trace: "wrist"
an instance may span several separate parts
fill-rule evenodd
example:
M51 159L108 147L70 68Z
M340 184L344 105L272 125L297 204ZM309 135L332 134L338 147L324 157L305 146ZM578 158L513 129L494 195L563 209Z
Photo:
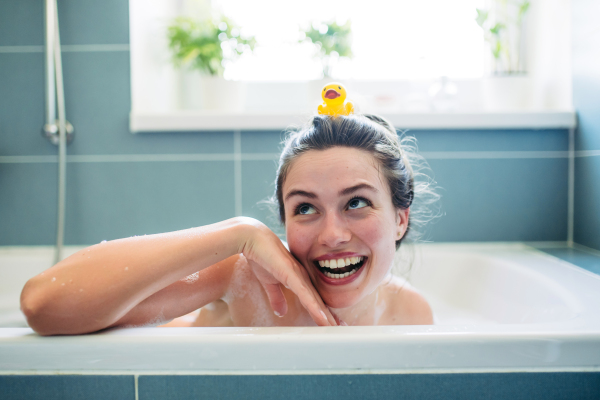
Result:
M236 247L236 254L243 254L248 248L252 240L256 234L266 227L263 223L253 218L240 216L232 218L226 221L230 227L231 231L230 232Z

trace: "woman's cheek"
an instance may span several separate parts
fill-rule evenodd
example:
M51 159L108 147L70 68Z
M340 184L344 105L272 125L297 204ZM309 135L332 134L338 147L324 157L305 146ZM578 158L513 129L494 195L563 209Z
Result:
M286 233L288 243L290 250L296 257L301 258L305 258L307 253L310 248L310 242L309 233L299 227L295 226L289 226Z
M388 224L382 221L365 220L356 223L354 231L361 240L363 242L371 247L375 247L376 248L384 243L387 235L388 237L387 229L383 228Z

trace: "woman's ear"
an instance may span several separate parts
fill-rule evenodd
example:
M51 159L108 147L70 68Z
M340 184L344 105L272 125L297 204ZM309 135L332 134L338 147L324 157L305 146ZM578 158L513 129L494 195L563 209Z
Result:
M404 209L397 208L397 237L396 241L402 239L407 230L408 226L410 208Z

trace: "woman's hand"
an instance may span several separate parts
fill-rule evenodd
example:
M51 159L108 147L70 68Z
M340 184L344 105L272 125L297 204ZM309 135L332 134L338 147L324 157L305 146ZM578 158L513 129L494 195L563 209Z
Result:
M281 241L267 226L256 220L249 218L244 218L244 222L248 230L242 247L240 251L248 261L258 279L265 290L275 314L281 317L287 313L287 303L281 288L282 284L296 294L302 304L316 323L322 326L336 326L338 323L312 284L306 270L292 255L285 247Z

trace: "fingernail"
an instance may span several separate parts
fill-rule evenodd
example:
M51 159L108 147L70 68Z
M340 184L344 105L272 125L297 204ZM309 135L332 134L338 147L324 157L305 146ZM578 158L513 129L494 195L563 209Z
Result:
M279 312L275 311L274 312L274 313L276 316L281 318L282 316Z
M320 311L321 316L322 316L325 321L329 322L328 319L326 315L323 311Z
M340 326L347 326L349 325L345 322L341 320L340 321Z

